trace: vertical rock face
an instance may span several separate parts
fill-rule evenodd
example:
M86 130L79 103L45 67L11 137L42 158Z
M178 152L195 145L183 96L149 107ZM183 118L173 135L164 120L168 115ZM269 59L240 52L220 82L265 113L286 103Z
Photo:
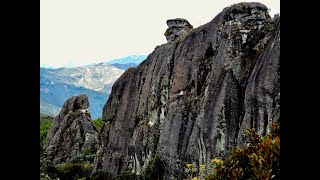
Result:
M171 19L166 22L169 28L168 28L164 34L166 37L168 43L170 43L174 41L178 38L190 32L193 27L186 19L181 18L177 18L175 19Z
M240 146L244 144L244 139L243 135L245 129L254 127L260 134L264 135L269 132L269 124L275 119L279 117L280 111L280 23L279 23L268 44L259 57L256 61L256 64L251 74L247 84L245 92L244 107L244 116L240 123L240 129L238 135L239 142L238 143ZM261 42L264 43L263 39Z
M241 3L226 8L210 22L193 30L185 37L180 37L180 41L165 44L157 47L139 66L127 70L117 81L113 86L111 94L104 108L103 115L104 124L99 135L99 148L95 160L94 173L99 171L108 173L114 177L122 172L130 172L143 175L146 168L157 156L163 165L160 177L164 179L178 178L182 173L186 163L203 164L216 157L223 155L226 151L243 144L242 133L245 128L254 127L262 134L266 133L268 125L280 110L280 74L279 70L280 56L280 25L276 28L267 11L267 7L259 3Z
M88 111L89 104L87 94L80 94L82 95L72 97L65 102L58 116L54 120L53 124L47 137L46 143L44 146L44 155L43 160L54 164L66 162L71 162L77 158L81 157L83 155L91 155L95 154L97 147L97 138L98 134L97 130L93 124L91 120L90 114Z

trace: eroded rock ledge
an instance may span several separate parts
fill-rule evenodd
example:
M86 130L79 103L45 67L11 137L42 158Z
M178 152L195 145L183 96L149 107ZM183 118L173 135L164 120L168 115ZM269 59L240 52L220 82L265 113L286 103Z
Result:
M186 19L180 18L174 18L176 19L171 19L167 20L166 24L167 24L169 28L168 28L164 34L166 37L168 43L170 43L174 41L180 37L186 34L191 31L193 27Z

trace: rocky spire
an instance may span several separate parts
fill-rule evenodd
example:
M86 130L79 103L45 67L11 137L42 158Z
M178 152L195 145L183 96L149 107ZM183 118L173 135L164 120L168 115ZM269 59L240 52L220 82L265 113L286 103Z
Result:
M59 114L55 119L49 133L47 137L46 143L44 146L44 156L41 158L46 162L50 161L54 164L66 162L71 162L75 160L80 158L88 160L90 155L93 162L94 155L96 151L97 141L97 137L98 133L96 127L93 125L90 114L88 111L89 104L87 94L80 94L82 95L72 97L65 102Z

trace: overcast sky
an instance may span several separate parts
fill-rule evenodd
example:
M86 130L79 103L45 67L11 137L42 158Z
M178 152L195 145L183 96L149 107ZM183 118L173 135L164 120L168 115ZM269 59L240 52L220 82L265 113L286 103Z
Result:
M195 28L212 20L223 8L235 3L242 2L245 0L41 0L40 13L40 63L42 67L50 67L77 66L101 62L131 55L137 55L142 54L147 55L151 53L157 45L166 43L164 33L167 28L166 20L179 17L187 19ZM256 0L252 2L261 2L271 9L270 14L280 13L280 0Z

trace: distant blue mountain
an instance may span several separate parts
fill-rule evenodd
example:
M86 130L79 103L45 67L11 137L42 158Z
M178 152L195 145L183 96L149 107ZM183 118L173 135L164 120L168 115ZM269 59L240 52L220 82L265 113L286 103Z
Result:
M84 94L88 94L89 104L89 110L91 114L92 120L102 116L102 109L108 98L113 84L116 80L124 71L115 67L111 65L101 65L99 66L84 67L70 68L66 68L50 69L40 68L40 112L44 114L51 115L57 115L63 104L66 100L75 95Z
M129 63L123 64L115 63L113 64L112 65L120 69L126 70L130 68L130 67L134 67L140 64L136 63Z
M125 70L131 67L136 66L146 58L146 56L129 56L127 57L102 63L70 68L58 68L54 69L40 68L40 113L54 116L58 114L64 102L72 96L82 94L87 94L89 99L89 109L92 119L95 119L102 116L102 110L104 105L107 101L113 84L121 75Z
M45 105L47 105L41 108L41 105L39 110L43 113L50 115L57 115L58 110L60 110L64 102L71 97L75 95L83 94L87 94L88 95L89 103L89 110L93 119L100 117L101 117L102 110L105 103L109 96L109 94L95 91L80 87L63 83L55 83L51 84L52 82L46 80L42 81L40 79L40 104ZM48 107L50 105L53 107ZM44 109L46 108L51 108L49 109Z
M132 55L134 56L129 56L122 58L116 59L109 61L105 62L108 64L128 64L132 63L135 64L139 64L147 58L147 56L145 55Z

